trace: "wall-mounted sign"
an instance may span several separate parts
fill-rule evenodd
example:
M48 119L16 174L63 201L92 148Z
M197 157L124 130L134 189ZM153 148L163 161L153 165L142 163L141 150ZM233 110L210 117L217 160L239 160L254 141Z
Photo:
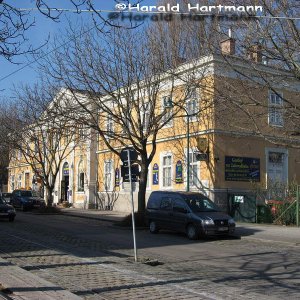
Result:
M181 161L177 161L176 166L176 176L175 180L176 184L184 183L183 182L183 170L182 163Z
M66 161L66 163L64 163L63 168L63 174L64 176L68 176L69 174L69 165Z
M119 168L116 168L115 171L115 185L116 187L120 186L120 172Z
M250 181L259 182L260 180L260 158L239 157L225 156L225 180L228 181Z
M157 163L156 162L153 166L153 183L151 184L155 185L158 185L159 183L159 167Z

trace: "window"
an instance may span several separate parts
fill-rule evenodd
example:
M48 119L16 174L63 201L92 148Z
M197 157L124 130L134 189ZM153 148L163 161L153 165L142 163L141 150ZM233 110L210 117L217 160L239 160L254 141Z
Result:
M85 130L84 125L81 124L78 129L78 136L80 140L80 141L84 140L85 134Z
M110 160L106 161L105 160L104 171L104 187L106 191L107 191L111 190L112 186L112 161Z
M112 136L114 132L114 127L113 129L114 125L113 127L114 124L112 119L111 118L107 118L106 124L106 128L107 136L108 138L112 138Z
M197 89L193 89L189 94L189 95L186 101L186 107L188 114L190 117L190 121L196 121L197 119L197 115L194 115L198 112L199 108L199 97Z
M162 99L162 112L163 116L162 117L162 121L163 123L167 122L166 126L171 126L173 125L173 121L171 118L173 114L173 110L172 105L173 107L172 99L170 95L166 96L165 95Z
M34 143L34 152L37 154L39 151L39 143L37 139Z
M144 103L142 107L141 108L141 116L143 127L143 131L146 132L147 132L149 128L150 116L150 103L148 102L149 103Z
M17 188L21 188L22 186L22 176L20 173L18 176Z
M173 211L176 212L183 212L187 210L185 203L180 199L176 198L178 199L174 199L173 202Z
M163 181L163 187L171 187L172 183L172 156L170 155L165 155L167 156L163 156L162 163Z
M80 191L84 191L85 176L83 164L83 161L81 160L78 165L78 189L79 193Z
M190 150L189 155L189 182L190 186L197 186L198 182L199 184L198 169L198 162L196 158L196 154L197 154L194 150Z
M18 159L21 160L22 158L22 151L20 149L18 152Z
M14 191L15 189L15 177L13 174L11 177L11 190Z
M147 189L150 189L151 187L151 165L149 165L148 167L147 182L147 186L146 184Z
M283 102L282 95L277 94L273 92L270 92L269 97L269 110L268 117L269 125L282 126L283 126Z

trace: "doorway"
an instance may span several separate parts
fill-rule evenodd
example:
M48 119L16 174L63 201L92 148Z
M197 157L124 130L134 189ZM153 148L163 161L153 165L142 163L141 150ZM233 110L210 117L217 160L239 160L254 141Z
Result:
M66 161L63 166L62 174L61 187L61 202L70 200L69 199L69 194L68 196L69 190L69 165Z

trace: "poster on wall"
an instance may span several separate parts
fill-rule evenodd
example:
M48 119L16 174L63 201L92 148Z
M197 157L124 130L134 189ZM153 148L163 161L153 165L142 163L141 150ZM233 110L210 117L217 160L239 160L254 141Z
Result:
M225 180L228 181L240 181L259 182L260 180L260 159L258 158L243 157L229 156L225 156Z
M175 180L176 184L180 184L183 183L183 170L182 163L179 159L179 161L177 161L176 166L176 176Z
M157 163L156 162L153 166L153 185L158 185L159 183L159 167Z
M115 171L115 185L116 187L120 186L120 172L119 168L116 168Z

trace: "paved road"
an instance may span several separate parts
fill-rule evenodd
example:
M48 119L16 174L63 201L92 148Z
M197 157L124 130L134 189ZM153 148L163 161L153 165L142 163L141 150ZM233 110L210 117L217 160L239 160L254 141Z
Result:
M157 235L150 235L147 230L137 230L138 253L140 260L156 259L163 264L152 266L133 262L132 237L131 230L115 227L110 222L59 215L35 215L28 213L19 213L15 224L1 222L0 243L0 256L5 259L48 281L72 292L85 299L229 299L299 299L300 289L300 252L299 241L293 240L275 241L276 233L265 242L262 238L263 232L262 227L244 228L240 227L239 231L243 234L242 238L212 239L197 241L188 241L184 235L164 232Z

